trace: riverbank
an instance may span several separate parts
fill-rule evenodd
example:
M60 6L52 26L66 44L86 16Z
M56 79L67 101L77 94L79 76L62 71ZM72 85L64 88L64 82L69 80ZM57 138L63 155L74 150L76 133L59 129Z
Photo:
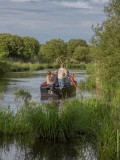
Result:
M44 63L33 63L29 62L25 63L21 62L3 62L1 68L0 66L0 70L1 74L5 74L7 72L15 72L30 71L36 71L46 69L58 69L60 66L60 64L52 64L48 63L50 64ZM66 64L66 68L71 69L78 69L85 70L87 65L87 64L84 63L76 64L73 63L73 64L66 63L65 66ZM4 67L4 63L5 65L7 67Z
M65 141L69 142L73 138L85 135L88 137L91 137L96 146L98 154L98 159L105 159L109 160L113 159L117 159L117 147L116 149L117 141L117 133L120 129L120 121L119 117L120 111L120 106L114 102L108 103L102 100L92 99L82 99L84 100L74 99L76 100L67 101L63 102L61 109L55 103L41 104L43 103L30 102L26 105L24 102L24 106L18 106L20 107L17 113L15 114L9 109L5 110L1 108L0 111L0 135L30 135L37 138L41 138L48 141Z

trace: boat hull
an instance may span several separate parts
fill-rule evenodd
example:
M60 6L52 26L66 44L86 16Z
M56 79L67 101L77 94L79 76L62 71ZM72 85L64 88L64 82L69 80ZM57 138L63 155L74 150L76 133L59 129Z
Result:
M52 97L56 99L61 98L65 98L73 96L76 94L76 86L74 85L70 85L72 86L65 87L61 89L59 87L55 87L54 86L53 91L51 95L50 88L47 86L40 86L41 98L42 99L44 99L42 100L46 99L50 97Z

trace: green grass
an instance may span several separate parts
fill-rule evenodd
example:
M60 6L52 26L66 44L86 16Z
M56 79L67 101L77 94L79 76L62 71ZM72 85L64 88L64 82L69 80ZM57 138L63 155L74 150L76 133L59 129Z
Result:
M33 64L31 63L24 63L18 62L14 62L11 64L10 71L16 72L23 71L32 71L44 69L44 67L38 63Z
M13 63L9 63L9 69L7 71L17 72L26 71L35 71L45 69L59 68L59 66L57 65L50 64L46 64L40 63L42 64L37 63L33 63L27 62L28 63L18 62L11 62Z
M90 63L86 65L86 74L89 75L86 79L87 80L82 80L78 83L78 87L83 90L94 90L96 88L95 79L95 75L93 74L94 72L94 65L91 63Z
M57 65L53 64L41 63L42 64L37 63L33 63L27 62L28 63L18 62L13 62L9 64L10 68L9 66L9 71L17 72L22 71L35 71L45 69L50 69L55 68L55 69L60 67L60 64L55 64ZM86 69L86 64L84 63L76 64L72 63L74 64L67 64L69 63L65 64L68 69Z
M94 76L93 78L90 74L90 76L85 79L87 80L82 80L78 83L78 87L83 90L89 90L87 91L91 90L94 90L96 87L95 81Z

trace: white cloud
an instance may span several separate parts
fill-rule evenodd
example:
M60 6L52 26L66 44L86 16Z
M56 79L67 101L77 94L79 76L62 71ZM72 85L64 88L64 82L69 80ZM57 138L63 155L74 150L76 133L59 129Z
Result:
M108 1L106 0L0 0L0 23L1 21L0 28L0 32L11 33L17 34L20 35L30 35L37 38L42 42L47 40L53 38L57 37L66 40L68 40L72 38L79 37L87 40L92 36L92 32L91 28L92 24L101 23L104 19L104 15L102 10L104 7L104 3L102 3ZM38 2L36 3L33 2Z
M16 2L34 2L39 0L11 0L9 1Z
M110 1L108 0L91 0L91 2L98 3L105 3Z
M74 2L70 2L62 1L63 2L59 2L59 4L65 7L72 8L81 8L86 9L90 9L93 7L89 6L90 5L86 2L82 2L78 1Z

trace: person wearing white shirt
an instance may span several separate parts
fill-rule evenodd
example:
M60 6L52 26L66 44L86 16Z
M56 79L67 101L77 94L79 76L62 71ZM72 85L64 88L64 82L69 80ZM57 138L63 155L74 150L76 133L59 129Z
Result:
M67 70L65 68L64 64L61 64L61 67L58 71L58 80L60 88L61 89L65 87L65 78L67 74Z

